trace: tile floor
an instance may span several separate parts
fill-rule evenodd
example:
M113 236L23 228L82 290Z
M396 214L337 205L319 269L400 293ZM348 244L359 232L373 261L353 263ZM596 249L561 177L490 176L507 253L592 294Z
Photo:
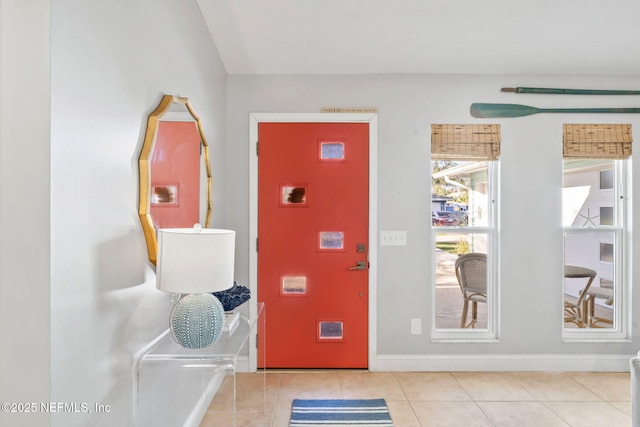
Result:
M236 425L244 427L287 427L293 398L312 399L353 399L386 398L395 427L464 426L546 427L551 426L600 427L631 426L630 379L629 373L483 372L390 372L344 371L268 371L256 374L239 374L237 378L238 409L249 412L239 414ZM232 382L227 382L218 393L199 427L233 427L233 420L228 411L233 394ZM266 385L266 400L263 393L263 385Z

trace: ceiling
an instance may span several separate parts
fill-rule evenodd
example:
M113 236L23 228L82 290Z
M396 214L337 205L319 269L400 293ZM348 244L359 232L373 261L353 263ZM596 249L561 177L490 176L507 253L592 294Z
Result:
M366 74L389 73L575 74L640 74L640 1L633 0L197 0L214 41L229 74Z

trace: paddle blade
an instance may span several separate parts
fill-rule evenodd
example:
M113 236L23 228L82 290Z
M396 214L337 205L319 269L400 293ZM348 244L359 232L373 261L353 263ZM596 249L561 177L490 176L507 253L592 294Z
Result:
M470 110L472 116L478 118L516 117L526 116L538 113L542 110L530 106L515 104L500 104L478 103L472 103Z

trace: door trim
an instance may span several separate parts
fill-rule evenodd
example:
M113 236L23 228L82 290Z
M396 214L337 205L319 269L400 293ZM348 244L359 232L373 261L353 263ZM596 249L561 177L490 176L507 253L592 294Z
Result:
M298 122L317 123L368 123L369 127L369 248L368 254L370 267L368 274L369 301L368 306L368 368L371 372L376 370L377 351L377 215L377 114L361 113L250 113L249 118L249 261L249 287L252 294L256 296L258 291L257 278L258 274L257 261L256 241L258 234L258 157L256 153L256 144L258 140L258 125L263 122L278 123L294 123ZM250 345L250 369L255 371L257 356L254 345ZM265 307L267 315L270 307Z

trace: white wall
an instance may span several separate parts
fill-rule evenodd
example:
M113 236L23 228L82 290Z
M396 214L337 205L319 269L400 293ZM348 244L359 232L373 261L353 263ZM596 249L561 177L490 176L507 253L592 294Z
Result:
M170 296L156 290L153 269L148 262L137 214L137 161L148 115L165 92L188 97L201 118L211 149L214 184L214 226L225 226L224 180L225 168L226 74L194 0L117 0L106 2L0 0L0 87L1 91L0 154L0 378L0 401L37 402L67 402L110 405L110 413L67 413L12 416L0 413L0 425L23 426L131 426L132 396L131 370L134 354L167 327Z
M580 369L628 369L628 357L640 348L640 336L634 326L632 341L623 343L563 343L561 339L562 321L562 273L563 269L561 213L562 163L562 123L631 123L634 129L640 129L640 116L633 115L543 114L521 118L499 119L473 119L468 109L472 102L518 103L541 107L639 106L635 97L524 95L500 92L502 86L524 86L594 88L629 88L640 87L640 77L554 76L353 75L349 76L228 76L228 192L229 226L238 230L239 255L236 261L239 281L248 279L248 254L252 247L246 232L248 220L248 117L250 112L319 112L322 107L373 107L378 109L378 225L380 230L406 229L409 235L407 247L378 247L378 301L377 338L378 368L435 369L564 369L568 363ZM501 305L500 339L499 343L435 343L430 341L432 296L430 291L432 246L430 240L430 127L431 123L500 123L502 127L501 184L501 224L499 240L501 251ZM410 334L410 318L422 318L424 334L420 336ZM573 355L597 355L575 363ZM480 366L473 360L485 357L494 358ZM640 307L636 302L632 318L640 317ZM634 201L636 217L640 217L640 207Z
M19 0L0 0L0 402L46 402L50 400L49 290L50 286L49 161L50 111L49 0L37 0L26 2ZM27 414L0 412L0 426L48 426L48 414Z
M476 123L467 113L470 102L516 102L540 106L634 106L634 98L529 96L499 93L500 86L550 86L640 88L640 77L466 76L233 76L228 79L193 0L117 0L106 2L0 0L0 377L0 400L72 402L111 405L110 414L41 414L31 417L0 414L1 425L110 426L131 424L131 368L134 354L165 327L170 297L155 290L153 269L148 263L137 215L137 160L147 115L165 92L189 97L201 118L211 147L214 178L214 225L238 229L237 279L246 281L248 273L248 113L253 112L318 112L322 106L378 107L379 229L408 229L409 246L378 248L378 355L422 366L421 357L432 355L570 355L575 354L632 355L640 345L636 327L631 342L612 344L567 344L560 341L562 264L560 139L562 122L621 122L640 128L637 116L544 115L501 120L503 140L501 178L502 318L499 344L431 344L428 335L412 336L409 332L409 318L422 318L425 332L429 330L431 315L429 220L429 128L431 123Z

